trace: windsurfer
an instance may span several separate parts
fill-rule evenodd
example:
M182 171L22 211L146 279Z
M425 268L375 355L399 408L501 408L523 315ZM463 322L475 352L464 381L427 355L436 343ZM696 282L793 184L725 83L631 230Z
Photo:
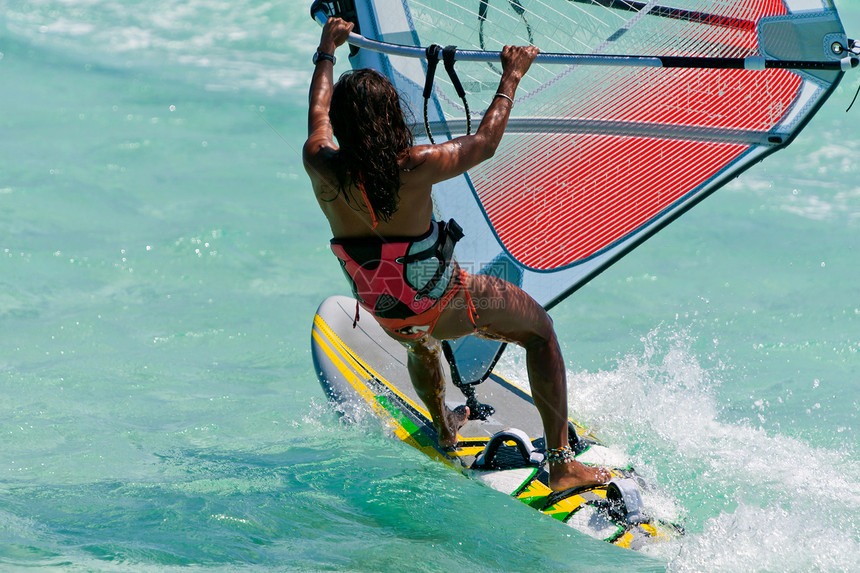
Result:
M502 52L502 74L497 92L475 133L436 145L415 145L402 114L397 93L385 76L366 70L345 74L336 85L333 80L334 52L346 41L353 25L335 17L328 20L323 29L309 95L309 135L303 149L304 163L319 204L329 222L333 236L332 246L365 309L373 313L388 334L408 347L407 364L412 383L431 414L442 446L456 447L458 431L468 419L469 411L464 405L451 411L446 405L440 341L472 334L512 342L525 348L529 381L545 431L551 488L559 490L609 481L609 471L577 462L568 446L567 387L564 363L550 317L538 303L518 287L495 277L464 273L452 258L439 262L438 271L422 285L410 284L409 273L398 267L423 260L410 249L415 244L431 242L438 247L458 232L440 224L433 235L431 188L434 184L460 175L493 156L505 130L517 87L538 53L537 47L505 47ZM362 269L386 267L398 270L379 280L362 274ZM392 290L392 277L403 282ZM388 260L385 252L398 252Z

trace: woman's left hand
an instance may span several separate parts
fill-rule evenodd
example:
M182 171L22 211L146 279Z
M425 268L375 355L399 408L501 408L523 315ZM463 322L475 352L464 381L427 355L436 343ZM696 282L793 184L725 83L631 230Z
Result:
M327 21L323 28L319 50L332 55L337 48L346 42L355 25L338 17L330 17Z

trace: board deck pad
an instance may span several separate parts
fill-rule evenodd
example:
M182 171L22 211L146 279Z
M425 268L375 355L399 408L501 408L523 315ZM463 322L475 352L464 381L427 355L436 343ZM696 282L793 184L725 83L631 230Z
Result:
M610 467L615 478L607 485L556 492L550 491L544 458L545 445L541 421L529 394L494 371L487 380L475 387L477 400L492 407L495 411L485 420L470 420L460 429L457 449L441 448L429 414L412 386L406 367L406 348L385 334L369 313L362 311L356 323L356 301L343 295L326 298L316 313L312 330L312 353L318 377L327 396L341 414L358 420L371 413L387 424L398 438L436 460L449 464L473 478L589 535L623 547L638 549L652 541L677 537L683 530L669 521L652 517L643 509L641 495L649 486L633 470L624 454L607 447L580 425L571 421L572 444L578 461ZM444 364L447 382L446 401L451 409L465 402L462 392L451 383L448 365Z

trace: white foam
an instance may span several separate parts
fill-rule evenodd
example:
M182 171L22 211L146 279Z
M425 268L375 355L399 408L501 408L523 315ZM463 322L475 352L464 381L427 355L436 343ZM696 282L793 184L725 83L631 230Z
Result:
M855 516L860 512L860 464L842 452L814 446L794 437L770 433L742 422L724 420L716 396L719 373L703 369L690 347L693 341L687 333L655 330L643 339L642 351L622 357L615 370L570 375L576 390L572 408L586 426L596 427L609 446L641 451L633 457L636 468L658 486L658 494L669 494L686 507L688 534L677 542L652 547L649 552L668 561L672 571L797 570L848 570L860 561L860 545L856 543L860 529Z
M757 571L803 572L816 571L855 571L860 559L860 547L856 540L856 532L846 532L840 527L822 520L817 512L794 512L775 505L760 507L743 504L732 512L724 512L707 521L703 530L662 546L656 544L645 551L657 557L669 557L667 570L675 572L700 571L718 572Z

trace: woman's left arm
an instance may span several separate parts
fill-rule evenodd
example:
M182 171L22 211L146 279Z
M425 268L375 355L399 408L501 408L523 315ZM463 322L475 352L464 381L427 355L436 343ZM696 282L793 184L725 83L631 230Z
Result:
M303 159L306 170L314 182L318 181L325 157L334 153L338 149L335 144L329 115L329 111L333 87L333 79L334 53L337 47L345 43L354 25L339 18L330 18L324 26L316 58L316 63L309 94L308 138L303 147Z

